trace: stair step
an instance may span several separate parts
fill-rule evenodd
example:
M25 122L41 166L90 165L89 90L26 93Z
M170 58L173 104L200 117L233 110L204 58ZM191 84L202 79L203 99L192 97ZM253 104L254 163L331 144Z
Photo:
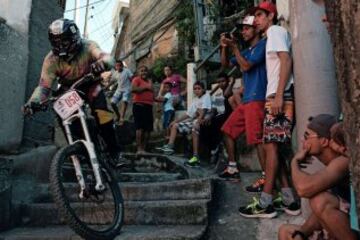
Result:
M195 200L184 200L162 201L129 201L125 202L125 211L124 224L145 225L150 225L157 224L164 225L175 225L206 224L208 217L208 207L209 199L199 199ZM23 221L25 225L32 226L41 226L61 224L65 223L64 219L59 217L57 207L52 203L38 203L24 206L23 211ZM101 218L106 222L106 207L111 205L104 204L104 208L102 212L95 212L93 208L79 204L78 207L81 208L81 212L88 214L93 218L96 213L96 220Z
M133 225L125 225L122 229L121 234L114 240L196 240L200 239L206 230L206 225ZM77 235L67 226L50 226L52 227L36 228L17 228L0 234L0 239L3 240L81 240L82 238Z
M134 201L169 200L180 200L203 199L211 199L211 192L212 192L210 179L189 179L185 180L180 180L168 182L146 183L119 183L121 188L122 195L125 200ZM52 197L49 190L49 184L41 184L37 185L35 191L37 194L34 198L34 203L49 203L53 202ZM73 191L74 198L77 198L78 192L78 184L69 184L67 189L72 189L66 191Z
M143 173L139 173L130 172L126 173L121 173L116 176L118 176L118 180L122 182L162 182L173 181L178 180L183 178L183 176L179 173L171 173L161 172Z

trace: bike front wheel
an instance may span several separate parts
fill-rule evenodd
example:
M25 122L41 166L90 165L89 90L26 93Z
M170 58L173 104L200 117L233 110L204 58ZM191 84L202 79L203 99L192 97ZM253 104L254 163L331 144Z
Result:
M103 161L99 160L101 176L106 189L98 192L95 188L96 183L94 173L90 163L89 155L82 143L79 142L60 149L56 154L52 162L50 172L50 185L55 203L59 210L62 217L64 217L67 224L78 234L86 239L93 240L105 240L114 239L120 232L122 226L124 213L124 207L122 195L118 184L111 170ZM83 197L80 197L80 186L77 179L73 162L74 156L80 163L81 169L86 188L83 193Z

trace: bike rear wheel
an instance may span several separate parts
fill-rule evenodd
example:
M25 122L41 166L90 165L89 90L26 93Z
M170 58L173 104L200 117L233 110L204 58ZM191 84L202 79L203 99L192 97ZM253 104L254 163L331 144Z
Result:
M72 145L66 146L58 151L52 161L50 172L50 185L54 200L59 210L62 217L64 217L68 225L78 234L86 239L101 240L106 240L115 238L120 232L122 226L124 213L124 207L122 195L118 184L112 172L100 158L99 161L103 183L106 189L100 192L95 189L95 178L88 154L83 144L79 142ZM86 190L83 198L79 198L80 188L75 174L75 170L72 159L75 155L80 162L81 168L86 186Z

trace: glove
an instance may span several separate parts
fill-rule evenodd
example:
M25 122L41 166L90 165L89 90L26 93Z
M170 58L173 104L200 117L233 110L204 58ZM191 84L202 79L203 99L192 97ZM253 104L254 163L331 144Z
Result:
M31 102L27 102L27 103L23 105L21 109L23 114L23 115L27 116L28 115L33 115L34 112L31 106L32 105Z
M91 65L91 70L93 74L99 74L105 71L105 65L103 61L100 60L96 62Z

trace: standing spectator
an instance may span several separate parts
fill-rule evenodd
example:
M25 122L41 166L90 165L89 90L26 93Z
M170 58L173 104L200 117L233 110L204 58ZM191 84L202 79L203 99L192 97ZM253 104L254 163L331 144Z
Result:
M138 69L138 76L134 78L132 82L133 104L133 114L135 123L136 131L137 154L141 154L144 153L150 136L150 133L153 129L153 114L152 107L154 99L153 92L153 88L152 81L148 77L148 68L145 66L140 66Z
M111 75L110 82L117 82L117 88L111 100L111 105L116 115L116 117L115 122L121 125L123 124L128 102L129 102L131 91L131 79L133 75L131 71L128 68L124 67L123 63L121 60L117 60L115 65L115 69L111 70ZM120 105L120 111L119 113L118 103L121 102Z
M330 138L332 129L336 124L336 120L334 116L326 114L321 114L309 120L310 121L304 134L303 149L296 154L291 163L292 177L294 185L300 197L309 198L310 205L312 213L306 221L301 225L282 225L279 230L279 240L296 239L302 240L306 239L316 231L321 231L323 228L330 235L328 239L340 239L353 240L357 239L355 233L350 229L349 216L348 217L350 193L349 170L350 159L338 152L339 148L334 149L334 144ZM303 165L309 163L309 156L314 156L324 164L325 168L313 174L308 174L301 169Z
M232 95L232 90L234 83L234 78L231 77L230 80L226 73L222 72L218 76L216 82L217 84L210 93L212 109L211 110L209 116L201 127L200 130L200 141L204 142L209 147L211 154L211 161L215 163L220 148L220 144L222 139L222 135L221 128L224 123L231 113L232 112L232 108L229 102L229 99ZM221 89L221 93L217 94L218 89Z
M162 85L164 85L163 88L164 96L157 96L155 100L163 103L163 129L167 130L166 131L166 137L170 136L169 135L169 129L168 129L170 124L173 120L175 113L175 111L173 105L173 96L171 92L172 83L167 82Z
M176 110L179 110L184 108L184 98L186 95L187 91L186 87L187 80L182 76L178 74L173 73L173 68L169 65L168 65L164 67L164 73L166 77L162 82L162 83L160 87L159 95L163 95L164 83L168 82L172 84L171 93L174 98L174 106ZM185 90L182 90L182 83L186 85L183 88Z
M170 125L170 137L168 143L162 147L157 149L162 151L166 154L172 154L174 151L174 145L177 133L178 132L182 134L192 134L193 146L193 157L184 164L191 167L199 167L200 161L198 156L199 144L199 136L200 127L204 122L208 114L211 109L211 100L210 96L206 91L205 87L203 83L198 81L193 84L193 89L195 97L191 106L188 110L187 113L178 119L173 121Z
M239 171L236 164L235 157L235 141L240 135L246 132L247 140L247 144L256 146L259 161L264 171L265 167L265 160L262 142L262 135L264 116L264 111L266 87L267 82L265 60L265 53L266 39L260 39L260 34L256 30L254 23L254 16L246 16L243 21L242 28L242 37L249 45L250 47L241 52L233 38L229 39L222 35L220 40L222 48L221 61L223 66L229 65L226 54L226 48L230 47L235 57L230 59L230 65L238 65L243 72L243 80L244 86L242 102L236 108L224 124L222 128L224 135L225 144L228 155L228 166L219 176L227 179L232 178L239 178ZM253 184L245 188L251 192L256 192L261 191L265 180L264 175Z
M266 160L266 165L265 169L266 179L263 190L259 200L255 198L253 203L238 209L242 216L251 218L258 217L271 218L278 215L273 206L273 198L272 196L276 179L279 178L281 182L281 186L282 200L285 207L287 207L287 213L295 215L300 214L300 207L298 203L295 199L293 191L289 184L288 175L285 159L279 160L278 149L281 144L291 144L291 135L293 127L294 109L291 45L291 40L290 35L285 28L274 25L277 20L277 13L276 6L270 2L262 2L255 9L255 20L257 28L267 36L266 51L267 87L266 93L265 114L263 137Z

